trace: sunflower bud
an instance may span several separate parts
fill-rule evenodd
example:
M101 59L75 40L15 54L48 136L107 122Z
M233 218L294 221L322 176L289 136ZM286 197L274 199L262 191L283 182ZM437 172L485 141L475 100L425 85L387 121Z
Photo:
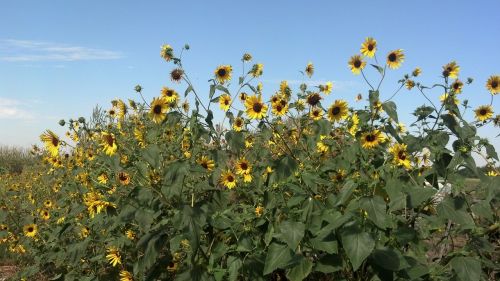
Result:
M469 77L467 79L467 84L471 84L473 82L473 78Z
M82 124L85 123L85 118L83 117L79 117L78 122Z
M136 85L134 89L135 89L136 92L140 93L142 91L142 87L140 85Z
M248 62L252 60L252 58L251 54L247 53L245 53L242 58L243 61Z
M190 48L191 47L187 44L185 44L184 48L185 50L189 50Z
M300 90L304 92L307 90L307 84L303 83L300 85Z
M62 119L57 123L61 126L65 126L65 120Z

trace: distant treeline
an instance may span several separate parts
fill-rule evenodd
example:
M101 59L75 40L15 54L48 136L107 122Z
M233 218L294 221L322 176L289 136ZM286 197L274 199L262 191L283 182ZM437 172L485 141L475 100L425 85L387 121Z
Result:
M0 146L0 173L21 173L25 167L36 164L38 164L35 156L31 154L29 149L23 148Z

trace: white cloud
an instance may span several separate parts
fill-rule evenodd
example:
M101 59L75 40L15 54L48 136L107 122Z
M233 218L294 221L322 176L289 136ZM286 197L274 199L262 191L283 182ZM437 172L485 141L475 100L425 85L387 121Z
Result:
M33 114L23 109L23 102L22 102L18 100L2 98L0 96L0 119L17 119L30 120L34 118Z
M123 57L121 53L114 51L101 49L89 48L81 46L73 46L65 44L37 41L21 40L9 39L0 40L0 61L17 62L50 61L71 61L94 60L108 60L119 59Z

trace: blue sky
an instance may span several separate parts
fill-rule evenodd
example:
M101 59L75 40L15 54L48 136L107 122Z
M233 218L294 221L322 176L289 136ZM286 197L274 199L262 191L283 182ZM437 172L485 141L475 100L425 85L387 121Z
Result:
M74 1L61 0L43 1L10 0L2 1L0 23L0 135L0 144L27 146L38 141L39 134L47 128L63 133L57 123L59 119L83 116L88 117L96 103L107 109L112 98L138 98L133 89L136 84L142 84L147 100L158 95L162 86L172 86L168 75L173 66L164 62L159 56L160 45L168 43L178 50L187 42L192 48L184 57L184 65L199 92L208 97L208 79L212 78L213 70L220 64L233 64L236 73L240 73L240 58L244 52L252 53L255 62L264 62L264 75L261 79L265 95L274 94L280 80L290 80L295 89L304 78L299 72L310 61L314 63L316 70L310 81L334 81L334 90L327 100L326 105L340 97L355 106L354 98L359 92L367 96L367 87L360 76L353 75L347 67L349 57L359 52L360 45L366 36L377 38L380 58L392 49L403 48L407 58L400 70L390 71L382 89L381 97L388 97L395 89L397 80L418 66L424 71L420 81L431 85L439 81L442 65L455 59L461 67L460 78L474 77L475 82L466 88L460 98L468 99L473 107L489 103L490 96L483 87L489 75L500 74L500 53L496 50L500 44L499 19L500 1L394 1L260 1L160 1L98 0ZM416 91L403 91L395 98L401 119L407 123L413 120L410 114L416 106L426 102ZM497 128L490 127L480 131L498 147L500 142L493 137L499 133ZM440 93L435 92L428 94L436 103ZM494 108L500 108L498 96L494 102ZM175 87L183 92L186 86L182 84ZM368 78L377 77L374 71Z

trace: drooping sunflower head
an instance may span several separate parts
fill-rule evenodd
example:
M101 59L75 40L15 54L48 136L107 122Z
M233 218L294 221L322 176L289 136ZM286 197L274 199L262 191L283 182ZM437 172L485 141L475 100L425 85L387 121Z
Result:
M404 61L405 57L402 49L398 49L390 52L387 56L387 60L386 62L390 69L396 69L400 67L402 62Z
M489 92L493 95L500 93L500 76L496 75L492 76L491 75L487 81L486 86L486 87Z
M360 93L355 97L355 101L358 102L362 100L363 98L362 94Z
M443 77L447 78L447 77L455 79L457 78L460 70L460 68L456 62L454 61L453 61L443 66L443 71L442 73Z
M421 74L422 70L421 72L421 69L418 67L414 69L412 73L412 76L417 77Z
M214 70L216 80L220 82L219 83L223 84L231 79L232 71L232 66L230 65L220 65L222 66L218 66L215 71Z
M375 55L377 44L376 40L371 37L367 37L361 46L361 50L360 50L363 55L371 58L372 57Z
M174 55L173 54L173 49L170 45L166 44L162 45L160 55L160 56L166 60L168 62L172 59Z
M320 102L322 98L319 93L311 93L307 96L306 100L309 105L313 107L318 105Z
M183 70L179 68L176 68L172 70L170 74L171 79L173 82L180 83L181 79L182 80L184 73L184 71Z
M347 118L348 114L348 105L346 101L342 100L336 100L330 107L328 110L328 117L330 121L334 122L338 122Z
M249 95L245 92L241 92L239 95L239 100L244 104L248 96Z
M492 117L494 113L492 107L489 105L483 105L474 110L475 114L475 117L477 121L481 121L482 122L492 118Z
M324 111L319 107L314 107L310 110L309 115L309 117L314 120L317 121L321 119L322 119Z
M363 70L366 65L366 63L362 58L362 57L358 55L355 55L351 57L348 63L349 66L353 74L354 73L356 75L360 74L361 70Z
M178 100L179 96L177 92L173 89L166 87L162 87L161 94L162 97L169 103L175 102Z
M256 63L258 64L254 64L252 68L249 72L253 77L258 77L262 75L263 73L263 64L261 63Z
M368 149L372 149L376 147L385 140L385 138L381 132L379 130L375 129L376 130L366 132L362 134L361 139L361 143L363 148Z
M227 94L226 94L219 96L219 102L220 108L224 111L228 111L230 107L232 102L231 100L231 96Z
M215 164L214 160L211 159L204 155L197 160L197 163L205 169L209 171L213 171Z
M120 281L133 281L133 277L132 273L129 273L131 272L125 270L121 270L119 274L120 277Z
M252 119L261 119L265 117L267 113L268 107L265 103L262 102L262 98L261 97L256 95L252 95L247 98L245 102L246 112L249 118Z
M410 157L409 156L407 152L407 145L405 144L395 143L389 150L389 151L393 156L393 164L398 166L402 166L407 169L410 169L411 165Z
M226 170L221 173L220 182L221 184L229 189L236 187L237 182L236 175L232 172L230 170Z
M464 86L463 82L462 82L458 79L456 79L451 85L451 87L452 91L456 94L460 94L462 92L463 84Z
M38 228L36 224L28 224L23 227L23 231L26 237L34 238L36 235L38 231Z
M331 92L333 87L333 83L332 82L328 82L323 85L320 85L319 88L321 92L327 95L329 95Z
M46 132L41 135L40 134L40 139L44 144L45 147L52 157L55 157L59 155L59 149L61 145L61 141L57 135L48 129Z
M306 75L310 78L314 73L314 66L312 62L309 62L306 66L305 71Z
M169 108L167 100L163 97L158 97L160 98L153 98L153 102L152 100L150 107L151 106L149 113L150 118L156 123L160 123L164 121L166 117L166 114Z
M117 147L116 140L113 134L112 133L102 132L101 135L101 146L103 146L103 150L105 153L106 154L111 156L112 155L116 153Z
M181 106L184 112L186 113L190 112L189 111L190 106L188 101L186 99L182 104Z

